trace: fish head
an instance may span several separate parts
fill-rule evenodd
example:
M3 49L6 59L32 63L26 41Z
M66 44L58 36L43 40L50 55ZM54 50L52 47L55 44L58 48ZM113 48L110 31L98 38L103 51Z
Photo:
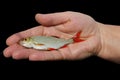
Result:
M33 44L33 40L29 37L27 38L25 38L19 42L20 44L21 45L25 47L32 48Z
M35 40L33 39L36 37L32 38L34 37L29 37L27 38L26 38L20 41L19 44L27 48L32 48L42 50L47 50L47 46L45 46L45 44L38 42Z

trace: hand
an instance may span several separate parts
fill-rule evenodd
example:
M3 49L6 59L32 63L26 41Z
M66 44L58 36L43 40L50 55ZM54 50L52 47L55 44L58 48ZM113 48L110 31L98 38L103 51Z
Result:
M97 55L98 51L99 52L101 45L100 37L100 33L99 29L98 24L94 19L87 15L81 13L73 12L58 12L60 13L44 14L37 14L35 17L37 22L41 24L41 25L24 31L14 34L8 38L6 42L8 46L9 47L4 50L4 56L7 57L12 57L15 59L27 59L35 61L46 60L70 60L83 59L93 55ZM40 51L32 49L27 49L23 47L18 44L19 40L20 40L24 38L36 35L42 35L57 36L63 38L70 38L74 36L77 32L81 32L80 38L86 39L85 40L85 41L72 44L71 44L64 48L58 49L60 50L46 51Z

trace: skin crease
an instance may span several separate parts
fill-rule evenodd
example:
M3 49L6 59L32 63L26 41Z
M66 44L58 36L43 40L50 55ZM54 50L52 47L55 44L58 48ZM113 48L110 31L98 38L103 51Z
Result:
M38 23L43 24L41 25L36 27L23 31L16 33L11 36L7 39L6 43L8 46L4 51L4 56L7 57L11 57L14 59L28 59L32 61L37 61L56 60L77 60L84 59L86 58L94 55L113 62L120 63L120 45L119 40L120 42L120 38L119 31L120 33L120 28L119 26L103 24L96 21L91 17L88 15L77 12L74 12L69 11L65 12L61 12L48 14L36 14L35 18ZM32 49L27 49L23 47L18 44L19 40L23 39L24 38L36 35L53 36L57 36L63 38L71 38L78 32L80 32L81 30L80 38L83 39L84 39L84 41L71 44L64 48L58 49L60 50L44 51L40 51Z

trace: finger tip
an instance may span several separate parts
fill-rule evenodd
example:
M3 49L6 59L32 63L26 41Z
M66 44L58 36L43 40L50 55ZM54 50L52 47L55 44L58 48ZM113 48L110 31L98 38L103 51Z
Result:
M11 45L11 39L9 37L6 41L6 45Z
M36 19L42 16L44 14L39 13L38 12L35 16Z
M3 51L3 55L7 58L11 57L11 55L9 51L9 50L6 49Z
M20 36L19 38L17 35L14 35L10 36L8 39L7 37L6 43L7 45L11 45L15 43L20 40Z

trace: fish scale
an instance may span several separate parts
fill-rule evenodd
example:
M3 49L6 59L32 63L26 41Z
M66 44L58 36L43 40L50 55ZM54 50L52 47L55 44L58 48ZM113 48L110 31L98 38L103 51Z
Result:
M72 43L73 43L73 39L66 39L53 37L47 36L32 36L34 37L30 37L22 40L20 42L21 45L28 48L32 48L42 50L56 49L58 49L64 46L65 45Z

